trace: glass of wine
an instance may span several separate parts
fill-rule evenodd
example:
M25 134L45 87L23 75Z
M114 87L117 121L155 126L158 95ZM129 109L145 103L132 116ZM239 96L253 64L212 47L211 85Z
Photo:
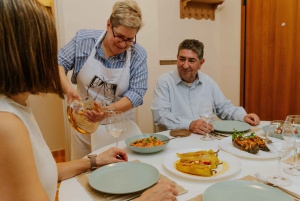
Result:
M281 175L281 160L283 155L294 149L295 146L294 133L290 130L292 126L293 125L289 122L284 122L283 126L281 121L271 121L271 122L265 137L264 140L267 146L271 151L275 152L278 156L278 170L277 175L267 177L267 181L276 185L281 186L287 186L292 184L292 182L290 179L286 178ZM281 134L283 139L277 138L273 135L274 131L279 128L279 127L283 129Z
M209 134L208 129L208 125L210 121L214 119L216 112L215 106L213 101L207 100L202 100L200 103L199 112L200 118L206 122L206 128L207 132L205 136L203 136L199 137L203 140L208 141L214 140L214 138Z
M295 147L294 160L293 167L283 169L286 173L297 176L300 176L300 163L298 155L299 151L300 141L300 135L299 131L300 125L300 115L289 115L286 117L286 121L291 123L292 125L291 131L294 133L295 137Z
M117 111L110 111L112 112L108 112L106 122L106 129L109 134L113 136L116 140L116 148L118 145L118 137L126 131L126 125L124 116L123 112Z

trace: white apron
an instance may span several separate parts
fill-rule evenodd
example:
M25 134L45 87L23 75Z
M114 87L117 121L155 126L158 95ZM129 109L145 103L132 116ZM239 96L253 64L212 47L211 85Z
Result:
M126 60L123 68L113 69L106 68L101 62L94 58L96 51L96 46L101 40L104 36L106 32L104 31L100 36L95 44L92 51L90 55L81 69L77 77L77 90L80 95L88 95L92 98L97 102L99 102L104 99L111 103L116 102L122 98L124 93L128 90L129 86L130 71L130 67L131 49L129 48L126 52ZM84 135L78 132L74 129L71 130L71 141L72 145L71 152L71 160L79 159L85 156L91 152L91 135L86 134ZM100 132L99 128L94 134L103 136L103 142L108 141L108 142L115 139L106 133ZM135 120L135 110L134 108L124 113L126 119ZM105 121L101 122L105 124Z

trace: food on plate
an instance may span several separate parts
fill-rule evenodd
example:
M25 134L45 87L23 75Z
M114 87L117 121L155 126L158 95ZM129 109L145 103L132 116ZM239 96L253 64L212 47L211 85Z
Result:
M141 138L134 141L130 143L130 146L139 147L151 147L160 146L164 145L164 142L161 141L155 137L151 136L147 138Z
M214 152L213 150L208 150L210 151L201 151L193 152L181 153L177 153L177 156L180 157L180 160L176 162L176 169L182 172L184 172L190 174L209 177L216 173L216 169L220 163L218 157L217 158L218 152Z
M255 154L259 152L259 150L266 151L270 151L262 138L258 136L253 132L248 136L244 136L244 132L240 133L236 133L238 132L234 129L235 132L233 133L232 138L232 142L233 146L241 150L248 152L252 154Z

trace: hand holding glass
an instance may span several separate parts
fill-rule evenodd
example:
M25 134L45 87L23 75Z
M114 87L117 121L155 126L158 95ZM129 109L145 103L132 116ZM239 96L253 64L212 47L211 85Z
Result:
M214 138L209 134L208 130L208 126L209 122L215 117L216 110L215 112L215 106L213 101L205 100L204 100L200 102L199 112L200 118L206 122L206 128L207 132L205 136L201 136L201 139L207 141L214 140Z
M112 111L108 113L106 121L106 128L107 132L115 138L116 138L116 148L118 145L118 137L125 132L126 128L125 118L124 117L123 112L117 111Z

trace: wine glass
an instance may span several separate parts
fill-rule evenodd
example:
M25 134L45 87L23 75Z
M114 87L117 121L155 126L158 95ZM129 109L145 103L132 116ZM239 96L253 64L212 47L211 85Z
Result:
M118 145L118 137L125 132L126 129L126 125L124 116L123 112L117 111L110 111L112 112L108 112L106 122L106 129L109 134L113 136L116 140L116 148Z
M114 111L115 110L114 103L113 99L109 98L105 98L104 100L100 101L101 111L106 112Z
M292 127L291 129L293 133L294 131L295 137L295 149L294 160L293 167L288 168L284 168L284 172L285 172L292 175L299 176L300 176L300 166L297 166L300 162L298 158L298 155L300 143L300 134L298 130L298 129L300 126L300 115L288 115L286 119L286 121L292 123Z
M208 125L211 120L215 117L215 112L216 114L214 102L209 100L202 100L200 103L199 112L200 118L206 122L206 128L207 132L205 136L202 136L199 138L206 141L210 141L215 139L209 134L208 129Z
M282 156L293 149L295 145L294 138L294 133L290 131L291 127L291 123L290 122L286 122L275 120L276 121L271 121L271 122L265 137L264 140L267 146L271 151L275 152L278 156L278 171L276 176L271 176L267 177L267 181L276 185L281 186L287 186L292 184L292 182L289 178L282 177L281 172L281 164ZM278 138L274 137L274 131L279 128L282 128L282 135L283 139Z

